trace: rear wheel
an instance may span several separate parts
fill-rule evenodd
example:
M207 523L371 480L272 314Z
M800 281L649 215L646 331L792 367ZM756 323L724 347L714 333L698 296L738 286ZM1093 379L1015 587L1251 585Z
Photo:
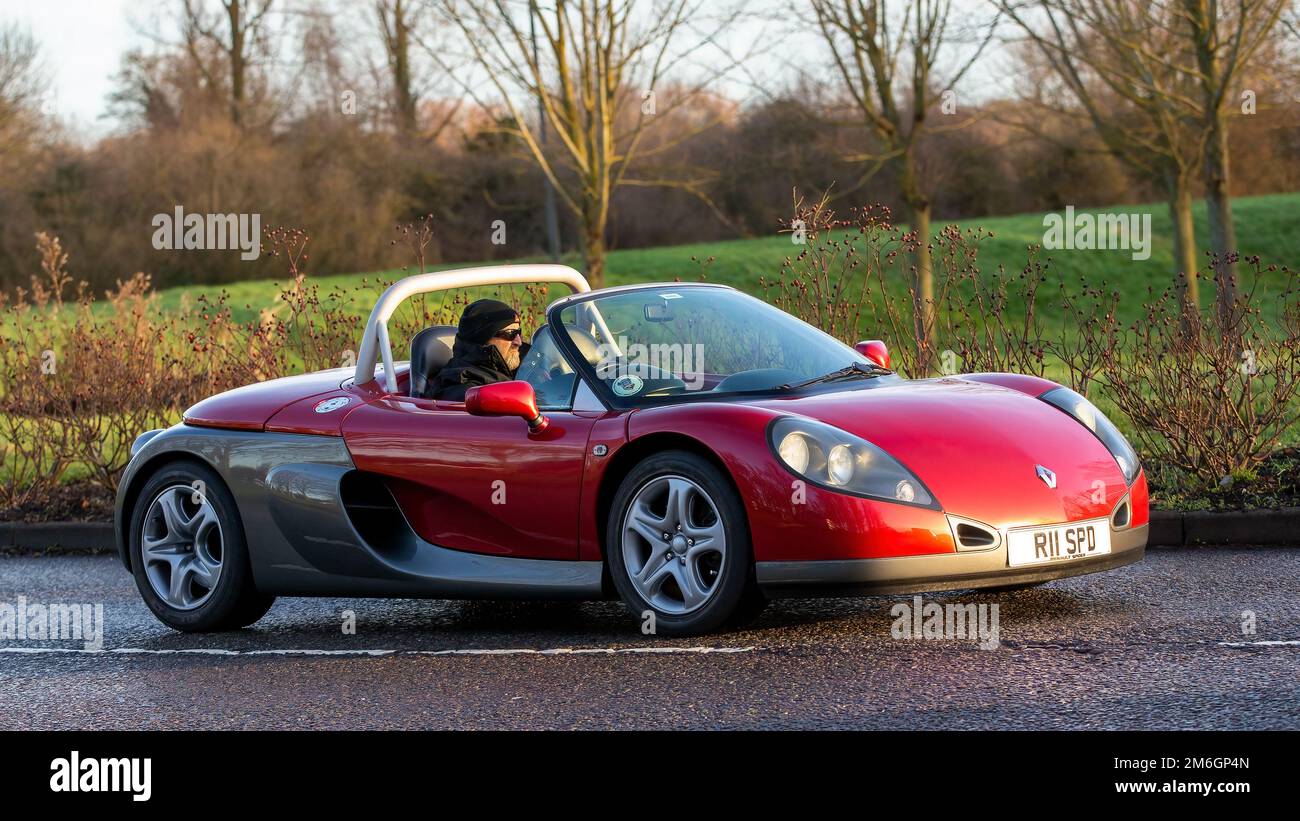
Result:
M217 474L206 466L187 461L165 465L144 484L130 522L130 548L134 576L143 600L160 621L174 629L189 632L238 629L258 621L274 603L274 597L259 593L254 586L245 538L235 501Z
M611 508L606 541L611 576L624 602L640 620L653 612L655 632L670 635L693 635L740 623L758 614L765 602L756 585L748 525L741 501L723 473L703 457L681 450L654 455L637 465L621 483Z

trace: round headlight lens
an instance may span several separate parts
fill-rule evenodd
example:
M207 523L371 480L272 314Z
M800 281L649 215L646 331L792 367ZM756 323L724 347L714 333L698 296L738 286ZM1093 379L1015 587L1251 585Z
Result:
M1097 432L1097 417L1095 409L1093 405L1085 400L1080 402L1075 406L1074 413L1077 419L1092 431Z
M910 502L914 501L916 494L915 488L911 482L907 480L900 480L895 487L895 498L904 502Z
M783 438L779 446L779 454L783 461L798 473L806 472L810 459L810 455L807 442L802 434L793 431Z
M851 449L847 445L839 444L830 450L827 460L827 471L830 482L837 485L845 485L853 478L855 458Z
M1122 454L1115 454L1114 457L1118 466L1126 478L1131 475L1135 475L1136 471L1133 470L1133 466L1129 462Z

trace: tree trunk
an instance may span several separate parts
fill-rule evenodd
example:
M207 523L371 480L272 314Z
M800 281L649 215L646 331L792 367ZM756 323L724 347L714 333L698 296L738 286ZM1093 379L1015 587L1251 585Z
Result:
M403 0L395 0L390 8L386 3L378 6L384 44L388 56L393 92L394 120L399 131L404 135L416 134L418 122L418 103L413 85L410 60L411 22L409 18L410 10L404 6Z
M606 252L604 236L604 221L596 214L589 211L584 215L583 246L586 278L593 289L598 289L604 287L605 275L605 260Z
M1231 206L1228 138L1226 120L1222 113L1214 113L1210 123L1211 129L1205 153L1204 176L1211 248L1217 260L1215 268L1217 293L1216 304L1221 324L1226 325L1233 313L1236 302L1236 265L1227 256L1238 251Z
M1184 313L1199 311L1199 287L1196 275L1198 268L1192 211L1192 194L1186 180L1172 174L1167 183L1170 198L1168 203L1174 234L1174 273L1176 287Z
M914 323L917 353L917 378L932 374L935 349L934 333L936 308L935 304L931 253L930 249L932 204L922 191L916 172L914 154L908 149L901 159L899 180L902 198L908 210L912 228L917 237L917 247L913 254L913 262L915 270L913 286L914 300Z
M400 2L396 6L395 28L396 32L394 63L394 82L396 90L399 126L405 133L414 133L416 129L416 105L413 92L409 61L409 28L403 16L403 11Z
M242 126L245 91L245 80L246 68L244 51L245 47L245 33L239 0L232 0L227 9L231 35L230 45L231 113L232 122L237 126Z
M920 205L912 207L912 226L918 237L918 245L914 254L915 278L914 286L916 295L914 310L916 324L918 357L918 377L932 374L935 349L935 323L936 315L931 252L929 247L931 224L931 205L927 200Z
M1228 92L1225 76L1231 74L1233 67L1221 64L1220 48L1226 41L1219 40L1219 25L1224 24L1219 17L1217 3L1200 0L1184 0L1184 18L1190 29L1191 39L1200 76L1203 104L1202 124L1206 139L1204 150L1203 173L1211 249L1215 257L1216 305L1220 327L1226 328L1236 309L1236 265L1227 256L1237 251L1231 204L1228 134L1228 123L1224 108ZM1247 20L1236 20L1235 26L1247 26Z

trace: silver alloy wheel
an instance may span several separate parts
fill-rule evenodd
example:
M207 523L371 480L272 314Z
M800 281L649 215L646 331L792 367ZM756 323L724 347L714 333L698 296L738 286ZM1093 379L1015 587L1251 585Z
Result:
M677 615L689 613L705 605L719 588L727 547L726 533L716 505L704 490L692 480L675 474L652 478L636 492L625 515L622 530L622 557L631 582L643 599L661 612Z
M145 572L155 593L171 607L181 610L190 610L201 606L215 590L221 573L224 543L220 524L215 508L199 489L192 485L182 484L167 487L154 498L143 520L141 539L141 551Z

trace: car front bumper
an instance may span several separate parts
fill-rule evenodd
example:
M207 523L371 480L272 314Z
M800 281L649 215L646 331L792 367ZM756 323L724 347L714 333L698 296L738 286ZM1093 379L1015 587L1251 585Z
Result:
M1108 570L1136 562L1144 558L1149 526L1145 524L1112 533L1111 553L1094 558L1067 560L1013 568L1008 566L1005 539L998 548L982 551L865 559L809 561L761 561L756 563L757 580L765 595L774 598L874 594L894 594L1032 584Z

